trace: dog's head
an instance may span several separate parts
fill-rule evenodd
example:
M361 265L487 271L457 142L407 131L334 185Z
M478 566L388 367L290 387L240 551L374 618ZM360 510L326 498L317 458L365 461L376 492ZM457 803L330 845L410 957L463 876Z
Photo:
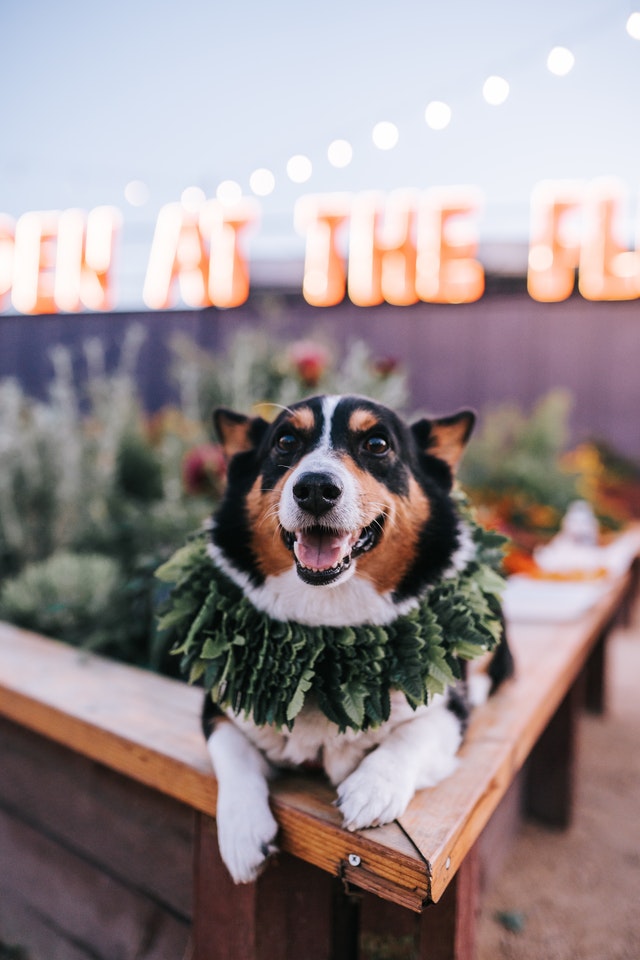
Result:
M474 414L467 410L442 419L423 419L409 426L389 409L368 399L351 396L322 396L299 402L284 410L272 424L219 408L213 418L229 462L228 487L214 524L213 539L225 560L257 585L294 569L300 584L320 588L339 585L354 577L368 581L378 594L392 595L396 601L418 595L425 586L435 581L449 565L459 543L458 521L450 495L453 475L474 424Z

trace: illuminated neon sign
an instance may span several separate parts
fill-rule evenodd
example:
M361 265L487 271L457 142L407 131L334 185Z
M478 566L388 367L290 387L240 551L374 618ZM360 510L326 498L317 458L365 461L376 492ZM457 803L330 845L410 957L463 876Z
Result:
M326 307L338 304L347 296L355 305L434 303L468 303L478 300L484 292L484 268L477 258L478 240L477 220L483 203L478 189L458 187L425 190L303 196L296 204L293 222L306 239L303 296L311 305ZM626 199L625 186L610 178L590 182L548 181L537 185L532 194L532 229L526 282L531 298L544 302L561 302L573 293L577 276L579 293L587 300L624 300L640 298L640 250L628 250L619 237L619 223ZM0 310L10 302L17 311L30 314L114 308L114 252L122 218L115 207L99 207L86 214L80 211L26 213L16 221L0 215ZM232 204L209 199L195 212L176 202L163 207L158 214L143 289L143 300L151 310L171 307L179 298L190 307L236 307L248 300L251 274L243 248L245 230L259 221L259 203L244 198Z

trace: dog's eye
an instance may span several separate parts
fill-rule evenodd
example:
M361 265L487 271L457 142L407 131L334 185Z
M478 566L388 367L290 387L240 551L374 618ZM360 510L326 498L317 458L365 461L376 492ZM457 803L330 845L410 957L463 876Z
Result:
M374 434L365 439L363 443L363 448L366 453L379 457L387 454L390 448L390 443L384 435Z
M299 447L300 442L298 437L292 433L282 433L276 440L276 448L280 453L289 454L294 453Z

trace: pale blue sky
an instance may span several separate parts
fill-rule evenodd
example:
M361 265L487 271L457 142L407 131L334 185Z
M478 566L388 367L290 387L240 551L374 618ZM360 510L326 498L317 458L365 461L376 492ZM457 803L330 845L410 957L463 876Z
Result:
M274 193L262 201L262 224L253 244L258 256L294 250L293 208L296 197L306 192L462 184L480 185L487 198L481 228L484 239L526 240L531 187L540 179L620 176L630 189L630 217L640 182L640 44L624 31L634 0L539 0L527 4L506 0L434 2L410 0L323 0L323 4L254 0L153 2L137 0L2 0L0 7L0 211L16 216L27 210L115 204L125 217L123 241L139 257L147 249L158 209L193 184L212 196L220 180L234 178L249 192L248 177L256 167L269 167L277 179ZM481 99L482 84L488 74L500 74L511 82L510 96L504 105L492 108ZM575 68L564 78L553 77L545 67L548 52L557 43L569 47L576 56ZM424 122L424 108L431 99L447 100L454 112L449 128L432 132ZM372 146L371 129L378 120L393 120L401 133L396 149L384 152ZM288 157L302 152L311 158L315 172L305 185L293 185L284 174ZM325 154L328 144L337 136L351 141L354 161L345 169L332 169ZM124 201L124 186L132 179L144 180L151 193L145 207L133 208Z

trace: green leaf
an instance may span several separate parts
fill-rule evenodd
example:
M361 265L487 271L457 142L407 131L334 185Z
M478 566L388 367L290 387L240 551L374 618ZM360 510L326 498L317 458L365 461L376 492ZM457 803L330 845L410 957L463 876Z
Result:
M355 729L360 729L363 724L365 713L365 702L366 691L354 685L350 687L342 687L342 706L346 714L351 721Z
M304 704L306 693L311 689L313 677L313 671L307 670L302 676L293 696L287 707L286 716L286 721L292 721L298 715Z

